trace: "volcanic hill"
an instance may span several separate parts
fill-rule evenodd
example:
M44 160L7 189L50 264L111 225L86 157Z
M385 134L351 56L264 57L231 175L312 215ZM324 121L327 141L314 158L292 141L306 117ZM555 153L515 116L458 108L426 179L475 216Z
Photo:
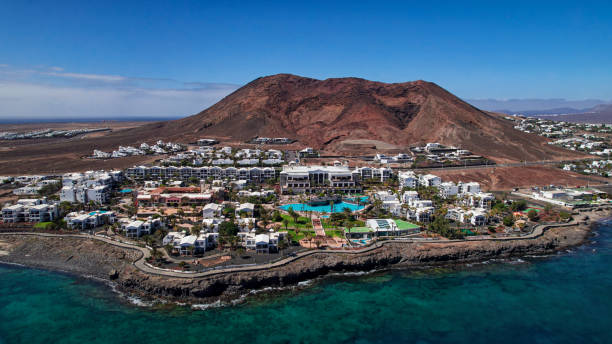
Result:
M498 161L544 160L576 156L575 153L548 145L546 139L533 134L527 134L514 129L512 123L495 114L482 111L468 104L434 83L422 81L389 84L356 78L342 78L319 80L287 74L279 74L257 79L237 90L209 108L195 115L181 119L135 129L139 131L157 126L158 133L173 139L184 137L223 137L244 141L256 136L273 137L286 137L297 139L301 144L329 151L352 153L390 149L405 149L410 145L434 142L459 146Z
M285 74L280 74L257 79L237 90L209 108L197 114L177 120L145 124L130 128L69 138L11 141L0 147L0 174L43 173L107 168L120 168L156 160L154 156L120 158L103 161L85 158L95 149L110 151L121 145L139 146L142 142L153 143L159 139L185 143L206 137L219 138L223 144L238 145L256 136L275 137L287 137L298 140L290 149L308 146L343 155L362 155L386 152L406 151L410 145L434 142L458 146L501 163L508 162L569 159L586 157L582 154L548 145L545 138L515 130L512 123L500 115L482 111L470 105L433 83L422 81L390 84L355 78L344 78L320 80Z

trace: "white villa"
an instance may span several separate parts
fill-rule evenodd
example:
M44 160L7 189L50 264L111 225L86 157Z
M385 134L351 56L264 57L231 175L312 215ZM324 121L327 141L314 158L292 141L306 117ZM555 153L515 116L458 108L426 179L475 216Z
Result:
M487 221L487 217L486 213L484 209L477 209L465 210L461 208L449 208L445 217L456 222L461 223L470 224L474 226L480 226L485 225Z
M410 171L405 171L407 172L400 172L398 175L399 183L401 188L407 187L408 188L412 188L412 189L416 188L419 182L419 179L414 172Z
M210 203L203 207L202 214L204 219L209 219L218 217L221 215L223 208L222 204Z
M278 250L278 243L286 238L288 232L272 232L265 234L257 234L253 231L248 233L244 233L242 236L244 245L247 249L256 251L256 253L267 253Z
M72 212L63 217L67 224L68 228L74 229L78 229L82 230L95 228L105 224L113 224L116 220L116 216L114 212L110 211L102 211L98 210L87 213L83 212Z
M419 184L426 187L438 187L441 183L441 178L432 174L427 174L425 175L421 175L419 178Z
M140 237L144 235L149 235L153 233L156 229L161 227L161 223L160 219L154 219L150 216L146 221L138 220L130 220L122 221L121 228L125 236L131 238L135 238Z

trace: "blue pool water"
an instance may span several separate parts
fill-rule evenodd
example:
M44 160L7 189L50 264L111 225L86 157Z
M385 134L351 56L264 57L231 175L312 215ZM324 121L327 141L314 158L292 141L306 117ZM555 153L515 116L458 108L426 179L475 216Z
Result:
M103 214L109 212L105 210L101 210L100 212L99 210L99 213ZM90 211L89 215L94 215L98 212L95 211L91 212Z
M131 193L132 191L132 189L124 189L120 190L120 193Z
M369 197L367 196L358 196L354 197L350 197L344 198L352 202L357 202L358 200L363 203L368 201Z
M363 245L367 245L368 241L364 239L357 239L355 240L350 240L354 243Z
M291 208L295 211L302 211L325 212L330 213L332 212L331 205L319 205L313 206L303 203L296 203L294 204L289 204L281 206L280 208L287 211ZM360 210L364 208L364 205L359 205L351 203L342 202L334 203L333 212L343 212L344 208L348 208L352 211Z

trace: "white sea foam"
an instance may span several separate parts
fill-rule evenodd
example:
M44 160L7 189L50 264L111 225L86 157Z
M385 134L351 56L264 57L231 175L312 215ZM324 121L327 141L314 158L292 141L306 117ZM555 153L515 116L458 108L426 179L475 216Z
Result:
M22 267L29 267L23 264L11 262L7 262L3 261L1 263L0 261L0 265L6 265Z
M217 308L222 307L228 305L220 300L218 300L216 301L211 303L205 304L195 304L191 305L191 308L195 310L204 310L212 308Z
M127 300L134 305L141 307L151 307L156 303L153 301L146 301L134 296L125 296L126 300Z
M297 283L297 286L300 287L304 287L309 286L313 284L315 280L314 279L310 279L310 280L301 281Z
M331 273L327 275L329 276L361 276L371 274L379 271L381 270L376 269L372 269L374 270L364 271L347 272L343 272Z

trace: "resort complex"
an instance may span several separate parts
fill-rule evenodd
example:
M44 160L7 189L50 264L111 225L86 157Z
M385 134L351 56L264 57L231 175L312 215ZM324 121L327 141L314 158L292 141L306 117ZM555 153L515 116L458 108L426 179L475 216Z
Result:
M200 139L194 146L159 142L153 145L141 144L140 150L165 155L153 163L109 171L99 170L51 175L27 175L2 177L2 188L13 191L2 207L2 228L89 233L120 242L146 246L151 251L147 263L151 269L186 271L204 271L225 266L244 266L265 264L312 251L355 252L387 242L445 242L528 237L541 222L569 221L575 209L601 206L608 203L607 194L593 187L575 188L547 185L503 193L485 192L478 181L454 181L438 176L435 169L414 169L406 165L420 159L435 161L472 156L468 151L435 143L414 147L408 152L390 156L380 153L369 159L324 161L312 147L294 151L254 148L218 147L218 140ZM272 144L276 139L257 138L256 144Z

